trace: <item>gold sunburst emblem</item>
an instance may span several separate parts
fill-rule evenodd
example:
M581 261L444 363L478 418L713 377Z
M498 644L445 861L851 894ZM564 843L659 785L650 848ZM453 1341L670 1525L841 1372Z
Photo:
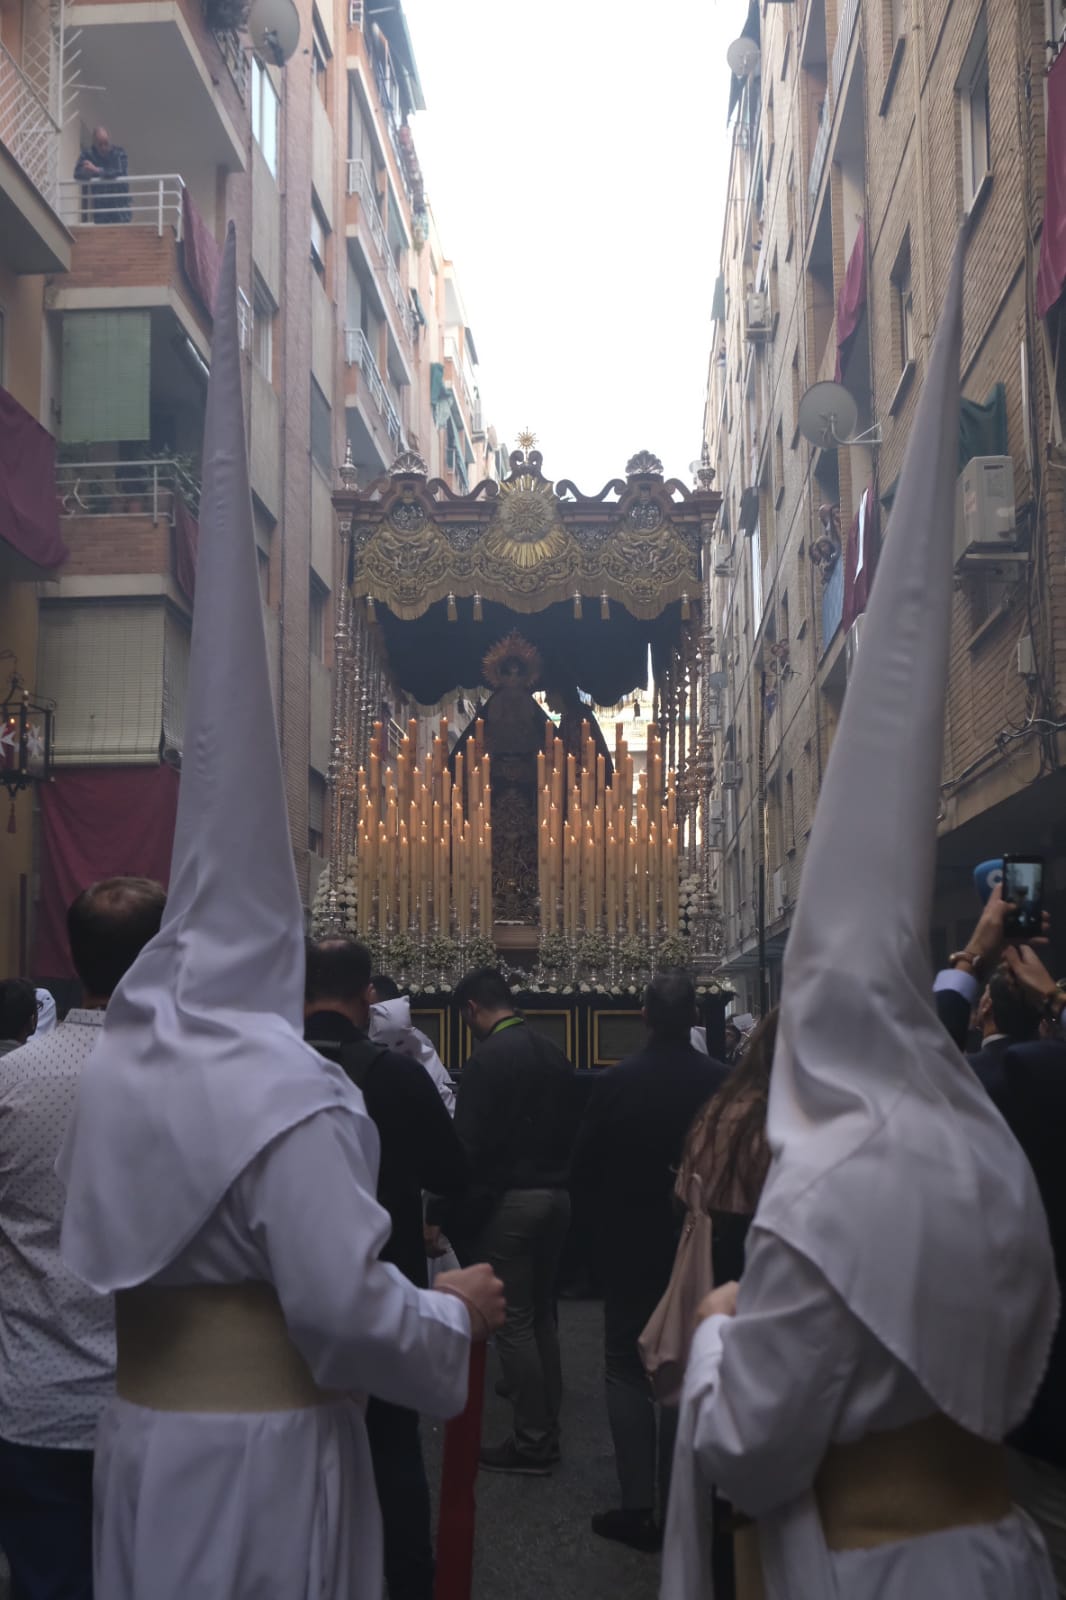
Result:
M531 692L539 682L543 668L542 658L536 647L516 631L495 643L483 658L482 667L485 682L495 689L505 686L525 688Z
M508 560L521 569L528 569L556 557L565 546L566 535L558 521L553 486L549 481L523 474L512 481L502 483L493 526L485 547L494 555Z

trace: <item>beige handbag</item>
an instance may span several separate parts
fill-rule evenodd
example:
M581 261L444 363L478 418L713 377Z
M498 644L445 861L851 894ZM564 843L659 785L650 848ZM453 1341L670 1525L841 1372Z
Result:
M675 1406L679 1402L689 1350L696 1327L696 1313L701 1302L713 1288L712 1243L712 1221L703 1206L702 1185L698 1174L690 1173L687 1182L687 1215L667 1288L638 1340L639 1352L656 1398L662 1404Z

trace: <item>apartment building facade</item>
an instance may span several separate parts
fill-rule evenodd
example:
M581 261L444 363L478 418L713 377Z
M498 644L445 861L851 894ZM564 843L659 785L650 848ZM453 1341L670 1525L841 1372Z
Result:
M955 591L933 946L939 959L966 939L977 909L971 871L979 861L1015 849L1047 857L1052 909L1066 898L1062 713L1066 674L1062 413L1061 304L1037 311L1037 280L1048 195L1045 107L1066 19L1059 0L1007 0L779 0L750 10L744 32L750 74L732 79L730 172L705 412L705 438L724 498L716 560L716 640L722 697L717 736L715 846L725 927L724 975L749 1007L773 1001L817 795L857 649L880 541L891 536L891 504L959 225L969 219ZM835 421L811 386L832 381L848 391Z
M21 677L56 706L54 780L18 798L16 848L0 882L0 967L59 983L69 978L62 911L76 887L108 871L166 873L180 768L213 289L221 244L229 221L236 223L249 454L264 607L296 864L309 901L327 851L333 636L341 581L332 496L345 462L369 482L406 449L418 449L454 489L497 464L480 416L475 348L426 199L411 122L423 103L411 39L399 4L370 16L356 0L298 1L301 46L283 67L252 49L246 7L230 0L52 0L42 13L33 0L0 11L0 205L22 219L16 236L0 228L0 303L6 336L0 383L55 440L57 524L65 556L51 568L0 568L0 648L17 650ZM50 39L51 109L43 160L26 137L27 110L8 115L8 83L35 88L20 58L30 19ZM127 153L128 175L116 201L73 175L99 126Z

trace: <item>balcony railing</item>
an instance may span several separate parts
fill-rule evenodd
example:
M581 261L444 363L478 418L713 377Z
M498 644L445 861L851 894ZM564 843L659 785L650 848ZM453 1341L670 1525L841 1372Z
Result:
M382 378L365 335L360 328L349 328L345 330L347 364L359 366L370 391L372 400L384 421L389 438L398 452L403 449L403 434L401 421Z
M404 333L410 338L413 332L412 313L400 275L391 251L385 227L378 208L377 198L370 173L363 161L357 158L348 160L348 195L360 195L362 214L366 216L370 231L383 266L391 295L398 311Z
M838 98L859 9L859 0L844 0L840 13L839 21L832 59L832 85L834 104Z
M6 146L32 183L53 210L57 210L57 191L60 127L42 102L32 84L6 49L0 44L0 141Z
M809 177L808 194L812 212L817 200L829 145L832 127L832 115L828 93L822 107L821 120L812 155Z
M99 224L153 226L160 238L166 228L172 228L177 241L182 238L184 180L177 174L132 176L119 180L61 180L59 184L59 214L68 227ZM101 185L109 207L98 214L94 209L95 191ZM128 189L128 199L121 198L113 192L120 182Z
M146 458L141 460L66 462L57 464L57 492L63 515L81 517L150 516L153 522L173 521L175 495L180 496L194 513L198 511L200 484L186 461L174 458Z

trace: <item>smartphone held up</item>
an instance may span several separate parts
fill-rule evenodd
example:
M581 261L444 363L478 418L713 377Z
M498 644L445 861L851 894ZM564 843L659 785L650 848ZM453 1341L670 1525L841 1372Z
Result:
M1004 900L1012 907L1007 926L1011 938L1024 941L1040 937L1043 930L1044 896L1043 886L1044 860L1039 856L1005 855L1003 859L1002 891Z

